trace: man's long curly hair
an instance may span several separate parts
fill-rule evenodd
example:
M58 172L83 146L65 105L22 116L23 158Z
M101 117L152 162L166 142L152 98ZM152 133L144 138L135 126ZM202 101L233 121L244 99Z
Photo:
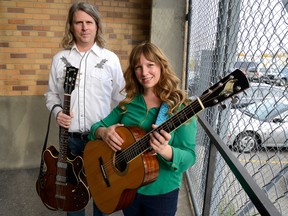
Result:
M126 110L125 105L126 104L132 101L135 96L144 93L144 89L142 85L138 81L136 77L135 70L136 65L140 62L140 56L143 54L146 59L155 63L161 67L161 73L159 81L154 89L155 93L163 102L167 103L169 107L168 114L176 113L182 104L187 105L189 102L186 92L179 88L180 79L177 77L168 61L168 59L159 47L150 42L143 42L135 47L132 51L129 58L129 65L127 69L124 73L124 77L126 82L125 88L122 90L126 93L126 98L122 101L121 101L119 105L121 109Z
M75 38L72 31L73 19L75 12L80 10L83 11L88 14L94 19L97 26L97 32L95 37L94 42L96 42L99 47L104 48L105 44L105 40L103 36L103 29L99 11L92 5L88 3L84 2L77 2L79 3L75 3L70 7L68 15L66 22L65 30L65 34L62 40L61 44L64 49L71 49L75 42Z

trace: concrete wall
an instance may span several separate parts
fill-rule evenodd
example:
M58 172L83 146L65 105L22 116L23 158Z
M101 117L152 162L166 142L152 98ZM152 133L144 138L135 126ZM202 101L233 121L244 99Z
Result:
M170 60L175 71L180 79L184 81L185 73L184 62L185 58L184 54L185 46L185 27L186 5L186 0L154 0L152 6L152 11L151 34L151 41L161 47L167 56Z
M0 117L0 169L24 168L37 167L40 162L40 156L46 133L49 113L45 105L45 101L43 96L32 96L6 97L2 96L0 99L0 109L1 107ZM53 119L51 125L51 131L49 140L49 144L55 144L57 147L58 139L58 130L54 118Z
M46 133L49 113L45 105L45 97L41 96L0 96L0 169L29 168L38 167L40 162L40 156ZM152 14L151 41L161 47L167 55L179 77L182 79L184 70L183 68L184 50L184 31L186 0L154 0L152 7ZM58 130L54 118L52 118L50 134L48 141L48 146L52 144L58 146Z

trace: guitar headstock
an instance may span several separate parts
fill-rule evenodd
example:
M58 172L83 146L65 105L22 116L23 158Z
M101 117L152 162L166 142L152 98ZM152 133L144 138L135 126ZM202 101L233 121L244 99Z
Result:
M78 70L79 69L72 66L67 66L66 69L66 73L64 83L64 93L69 94L71 94L75 87L77 76Z
M210 107L220 103L229 98L243 91L248 88L249 88L249 82L246 76L241 70L237 69L225 77L205 91L203 93L200 97L200 99L204 107Z

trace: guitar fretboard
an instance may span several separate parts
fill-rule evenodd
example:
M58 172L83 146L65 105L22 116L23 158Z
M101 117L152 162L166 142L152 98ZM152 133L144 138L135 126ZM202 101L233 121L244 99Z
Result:
M133 159L149 149L150 149L149 141L150 139L150 134L156 131L156 132L160 132L162 129L169 133L174 131L175 130L190 119L197 113L201 111L203 109L199 100L195 100L185 107L177 113L164 122L156 128L152 130L148 133L144 135L141 139L134 144L130 146L122 152L119 155L120 160L125 160L126 164L127 163Z

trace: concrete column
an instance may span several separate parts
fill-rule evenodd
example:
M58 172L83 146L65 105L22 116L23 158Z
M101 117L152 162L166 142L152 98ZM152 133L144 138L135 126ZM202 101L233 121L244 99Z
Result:
M185 74L185 61L184 57L185 47L185 26L186 4L186 0L153 0L152 7L151 32L151 42L155 44L161 48L165 53L169 59L171 64L178 76L184 84Z

